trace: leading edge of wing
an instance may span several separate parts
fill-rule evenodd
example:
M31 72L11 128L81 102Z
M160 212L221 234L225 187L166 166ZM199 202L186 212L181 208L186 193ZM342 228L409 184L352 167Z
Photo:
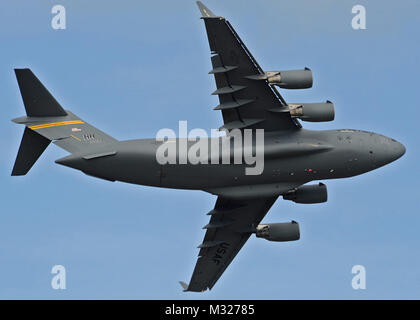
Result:
M219 105L214 109L222 111L224 125L219 129L263 129L267 131L280 131L293 130L301 127L297 120L293 119L289 112L273 112L273 110L288 110L286 102L274 86L270 85L267 81L254 81L250 77L266 74L229 22L225 18L216 16L200 3L199 7L202 13L206 29L211 53L212 70L209 72L214 76L217 90L211 93L219 97Z

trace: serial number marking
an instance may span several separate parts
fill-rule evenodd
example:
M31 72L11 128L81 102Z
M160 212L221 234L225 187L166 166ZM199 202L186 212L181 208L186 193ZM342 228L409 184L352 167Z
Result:
M210 316L211 314L220 315L236 315L240 314L245 315L251 315L255 313L254 305L244 305L238 304L236 305L210 305L209 312Z

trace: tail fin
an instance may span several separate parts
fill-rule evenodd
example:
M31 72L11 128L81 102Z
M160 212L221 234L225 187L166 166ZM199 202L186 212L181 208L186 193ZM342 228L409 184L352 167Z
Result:
M57 101L55 99L32 72L30 69L15 69L15 72L26 111L28 117L66 116L67 114Z
M115 143L117 140L85 122L69 111L65 111L50 93L42 84L30 69L15 69L15 72L25 107L27 115L13 120L15 122L26 126L16 160L12 171L12 175L25 175L37 160L50 143L51 141L55 144L71 153L81 153L86 154L93 153L97 150L103 148L104 144Z

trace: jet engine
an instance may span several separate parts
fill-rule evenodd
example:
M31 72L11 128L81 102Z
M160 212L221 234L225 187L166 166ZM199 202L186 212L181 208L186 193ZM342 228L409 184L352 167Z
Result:
M313 122L323 122L335 120L334 119L335 114L334 109L334 105L331 101L327 101L324 103L311 103L293 104L289 104L290 113L293 118L298 118L304 121Z
M325 184L319 183L320 184L302 186L290 191L283 195L283 199L288 200L294 201L296 203L308 204L317 203L322 203L327 201L327 188Z
M262 224L257 226L256 231L256 237L263 238L270 241L275 241L280 242L300 240L300 235L299 224L294 221L286 223L282 223Z
M304 89L311 88L313 84L313 80L312 71L308 68L301 70L274 71L267 72L267 79L270 84L273 84L285 89Z
M288 89L304 89L311 88L313 84L313 80L312 71L308 68L301 70L274 71L269 71L262 74L247 76L246 78L254 80L267 80L269 84L276 85L281 88Z

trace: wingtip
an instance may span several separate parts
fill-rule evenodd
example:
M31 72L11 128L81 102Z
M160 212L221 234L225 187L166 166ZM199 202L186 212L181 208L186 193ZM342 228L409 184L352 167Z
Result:
M202 15L202 17L216 17L216 15L209 9L200 1L196 1L197 5L198 6L200 11Z
M184 292L188 291L188 286L189 286L186 282L182 281L179 281L179 282L182 287Z

